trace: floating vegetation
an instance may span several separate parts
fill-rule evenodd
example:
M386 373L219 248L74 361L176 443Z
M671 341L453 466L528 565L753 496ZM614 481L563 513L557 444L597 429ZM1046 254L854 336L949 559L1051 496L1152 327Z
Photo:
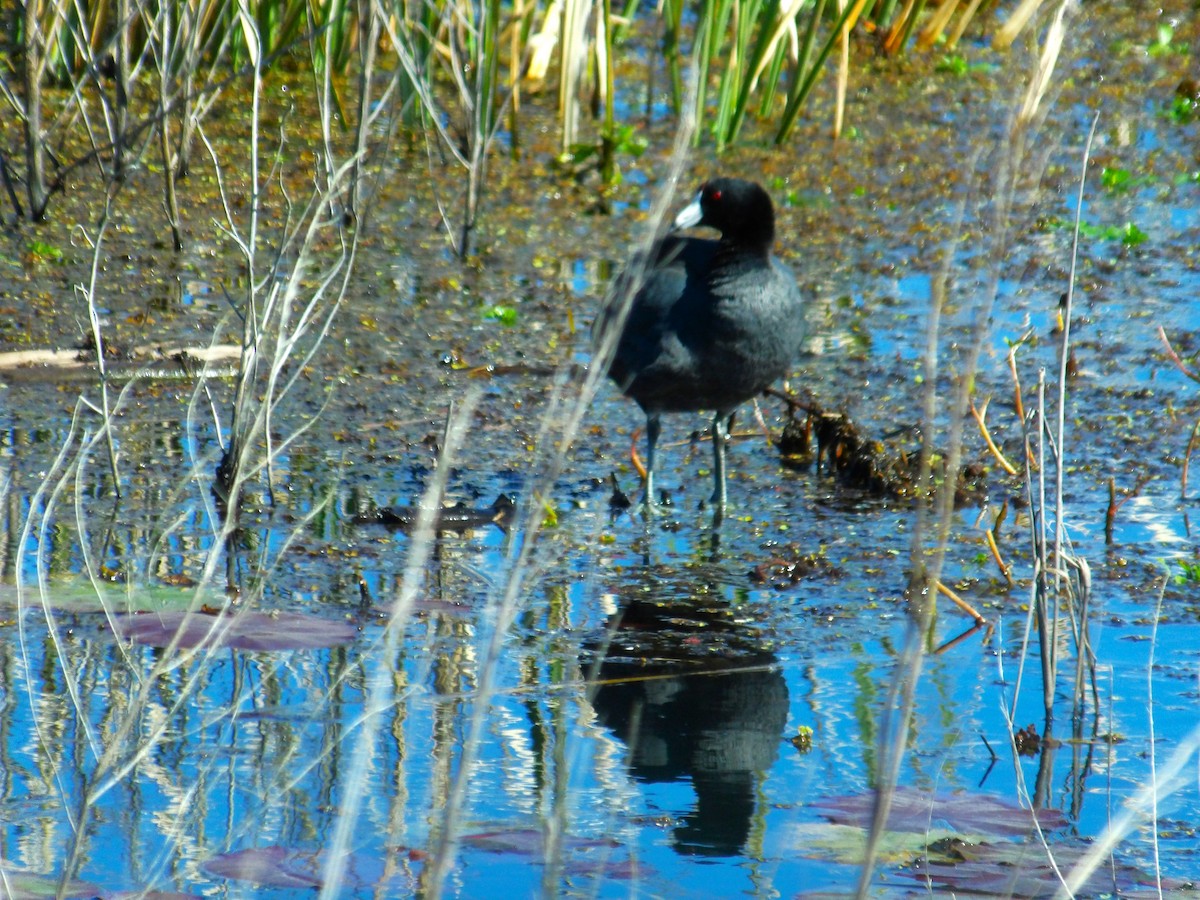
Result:
M156 613L146 612L110 617L111 626L118 637L154 647L178 646L184 648L207 647L225 647L244 650L293 650L327 648L351 643L359 631L351 623L303 613L246 611L224 612L209 609L196 612L170 610Z
M188 117L172 106L167 154L154 124L119 149L138 191L161 177L187 123L211 154L189 183L218 178L224 207L201 252L180 257L178 293L143 286L173 263L158 193L134 209L116 177L114 74L129 63L93 49L112 108L86 101L97 143L47 166L80 159L73 213L99 181L114 205L15 233L0 329L37 349L0 358L6 415L0 481L7 519L0 615L5 621L6 819L18 824L21 867L0 873L15 890L40 895L138 895L322 891L328 896L747 893L822 879L845 895L854 870L931 890L1017 895L1110 890L1085 868L1103 856L1113 892L1132 895L1161 864L1160 886L1193 870L1197 797L1186 789L1200 739L1182 710L1194 702L1195 572L1160 553L1188 553L1186 484L1200 401L1147 334L1166 329L1184 372L1196 370L1196 324L1188 315L1190 195L1163 201L1196 162L1183 129L1156 115L1178 74L1125 92L1132 108L1104 142L1109 183L1092 167L1088 212L1099 221L1153 223L1153 245L1081 267L1087 303L1058 305L1064 232L1027 239L1032 216L1063 210L1061 159L1087 99L1115 102L1113 67L1064 87L1066 126L1037 133L1037 159L982 150L1003 129L989 73L937 74L933 102L908 106L886 61L858 85L850 117L881 111L860 141L746 148L735 164L769 168L774 194L788 194L789 251L811 258L824 316L801 377L833 410L803 403L778 442L787 472L764 447L741 448L740 515L717 532L682 501L656 529L623 512L632 474L621 462L629 436L604 401L582 396L577 322L590 313L610 242L572 210L595 203L624 165L633 65L658 21L646 7L596 9L614 54L577 70L576 184L545 162L561 152L549 107L508 55L563 24L542 7L483 3L467 12L417 5L385 27L333 28L334 7L285 22L234 19L223 66L193 86L220 111ZM705 116L699 139L714 146L718 91L725 119L766 140L798 71L787 52L754 83L724 75L762 34L734 5L699 101L689 98L688 56L699 18L669 0L681 103ZM990 392L996 438L988 448L1029 491L967 516L951 502L989 473L962 464L974 458ZM861 21L840 30L829 5L813 27L809 72L867 46ZM954 591L1004 617L974 641L926 612ZM496 184L504 221L464 267L447 257L438 230L470 257L470 219ZM384 186L368 229L357 173L396 165L409 196ZM655 147L629 192L634 220L666 182ZM912 46L942 12L914 3L915 18L866 49ZM238 460L221 511L208 492L219 450ZM496 527L487 501L510 488L523 498L509 527ZM1026 347L1009 401L1000 386L1003 344ZM236 386L187 348L207 340L240 373ZM41 356L51 313L77 352ZM281 66L263 48L268 27L296 40ZM386 531L371 498L385 498L403 536ZM69 290L86 268L100 273L73 306ZM450 483L472 501L436 514ZM1115 528L1100 548L1105 483ZM64 253L27 255L28 232ZM329 80L295 74L310 52ZM959 222L940 222L954 196L968 204ZM147 377L146 366L184 372L187 382ZM900 131L895 110L935 126ZM669 86L661 78L651 93L662 118ZM690 487L691 461L665 476ZM1040 698L1046 722L1021 728ZM1105 629L1097 660L1087 634ZM864 854L872 825L885 839Z
M793 467L807 466L814 457L818 467L835 477L843 485L873 496L910 499L933 494L941 483L940 457L935 458L930 481L922 485L920 477L919 437L902 428L881 440L866 436L848 414L826 410L814 399L801 400L772 389L766 393L783 399L794 409L808 412L805 419L793 417L785 427L778 442L784 464ZM956 502L980 498L986 494L986 468L980 464L961 466L956 483Z
M432 518L434 531L465 531L490 525L504 529L512 522L516 513L515 503L508 495L501 495L490 507L472 508L461 502L434 511ZM419 507L382 507L375 512L355 516L355 524L379 524L406 531L416 528L422 512Z

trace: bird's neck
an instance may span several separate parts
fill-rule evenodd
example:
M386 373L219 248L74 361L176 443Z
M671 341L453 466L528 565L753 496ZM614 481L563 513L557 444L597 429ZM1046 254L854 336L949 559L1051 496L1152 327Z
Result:
M771 257L771 242L747 244L743 242L736 242L722 239L718 244L715 256L718 265L728 262L735 261L744 263L749 262L768 265Z

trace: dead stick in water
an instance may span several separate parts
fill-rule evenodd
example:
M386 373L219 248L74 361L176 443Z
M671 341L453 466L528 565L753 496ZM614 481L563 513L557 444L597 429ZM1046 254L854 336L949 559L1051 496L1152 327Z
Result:
M966 640L980 630L987 623L976 621L968 629L957 636L948 640L931 651L931 655L939 655L944 653ZM990 636L992 630L992 626L988 625L985 639Z
M805 399L795 396L773 387L768 387L763 391L764 395L775 397L783 401L793 410L800 410L812 414L820 415L825 412L816 401L811 399Z
M993 557L1005 578L1010 589L1016 584L1011 575L1011 567L1004 562L999 547L999 537L1001 527L1007 516L1008 504L1005 500L997 513L992 527L985 532L986 540Z
M1109 498L1105 518L1105 543L1107 547L1113 543L1113 532L1115 519L1117 510L1115 480L1112 475L1108 477L1108 494Z
M1014 581L1011 575L1011 569L1004 561L995 539L993 531L989 529L985 533L985 539L992 556L1005 579L1009 588L1014 587Z
M1120 508L1128 501L1137 496L1150 479L1150 475L1141 475L1129 493L1118 501L1116 496L1115 479L1110 475L1108 482L1109 501L1105 518L1105 539L1106 545L1111 545L1112 541L1116 515Z
M952 590L939 580L935 583L938 591L949 599L963 611L974 619L977 624L981 625L986 623L986 619L968 603L960 597Z
M642 428L636 428L631 437L630 458L633 465L643 483L645 482L647 475L647 470L637 450L637 444L640 440L642 435Z
M988 404L990 400L984 402L982 411L977 408L972 397L970 404L970 410L989 449L1001 467L1010 475L1017 475L1017 469L1009 462L993 440L987 427L985 418Z
M1011 345L1007 357L1015 388L1014 397L1015 409L1020 420L1024 422L1025 412L1021 395L1021 387L1020 380L1016 365L1015 356L1017 349L1025 343L1032 333L1032 329Z
M1181 489L1180 500L1186 500L1188 478L1191 456L1196 447L1198 438L1200 435L1200 420L1198 420L1191 433L1182 467L1181 480Z

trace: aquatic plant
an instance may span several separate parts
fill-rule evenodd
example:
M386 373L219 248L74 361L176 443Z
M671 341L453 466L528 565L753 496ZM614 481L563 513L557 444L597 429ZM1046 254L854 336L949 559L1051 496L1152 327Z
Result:
M851 36L866 29L882 33L884 53L902 52L923 13L923 4L844 3L831 16L826 0L707 0L690 20L678 2L664 4L659 15L633 1L617 14L607 0L594 6L572 0L542 6L439 0L397 5L270 0L252 6L192 0L148 4L135 0L87 0L76 4L27 3L1 41L18 65L19 84L0 73L0 88L20 127L6 132L6 145L0 172L15 214L35 221L46 215L51 198L83 167L98 166L108 193L156 147L163 173L167 216L177 248L182 243L177 183L188 171L196 132L226 87L245 92L250 76L282 61L308 68L314 85L344 124L355 108L356 167L350 180L350 213L360 204L361 167L377 146L387 146L390 128L378 129L381 116L415 130L466 171L461 210L446 232L461 255L468 254L486 186L488 156L505 120L513 153L520 144L521 110L534 96L520 91L523 81L536 86L558 65L557 112L563 153L576 154L589 144L596 146L604 185L616 183L615 152L631 122L617 120L617 94L628 91L619 63L639 41L659 31L677 115L682 101L684 59L694 59L698 80L694 113L719 149L736 141L749 114L775 121L776 142L786 142L835 48L839 50L835 133L841 132L850 53L867 45ZM950 27L956 4L944 4L926 22L916 46L929 47ZM1009 42L1033 13L1028 1L997 35L997 43ZM951 50L979 8L973 2L959 16L944 43ZM592 135L581 130L589 92L603 119ZM661 64L652 51L640 50L649 74ZM386 68L385 88L376 96L377 81ZM24 182L24 204L16 193Z
M1070 345L1070 322L1087 168L1095 127L1094 119L1082 162L1064 314L1055 398L1048 400L1044 372L1039 370L1036 406L1024 413L1019 379L1014 391L1024 440L1024 487L1029 514L1030 602L1018 672L1006 713L1014 754L1020 753L1021 737L1014 719L1030 645L1037 644L1044 719L1039 745L1043 768L1051 765L1042 743L1052 740L1056 720L1060 659L1065 636L1076 655L1070 714L1073 740L1082 740L1090 712L1092 741L1099 733L1101 711L1095 658L1090 639L1091 575L1087 560L1072 552L1064 496ZM956 374L945 397L938 387L937 372L946 364L939 356L943 311L951 301L949 275L954 249L948 248L932 290L923 366L924 398L920 484L928 480L936 453L935 436L944 430L946 483L954 484L965 454L965 426L971 410L989 449L1009 473L1014 467L999 453L971 396L1012 231L1010 217L1022 168L1043 110L1040 103L1046 87L1045 66L1055 60L1059 48L1048 43L1004 138L988 151L994 158L995 179L991 187L988 237L989 283L972 300L970 338L951 361ZM896 792L896 780L916 701L920 676L927 653L940 651L928 646L943 570L952 547L950 540L956 491L942 490L918 498L907 591L911 623L893 687L879 741L880 771L858 896L867 896ZM1044 768L1034 788L1021 798L1034 813L1053 802L1048 789L1049 775ZM1012 583L1012 569L1001 560L995 537L1005 512L1003 507L989 535L989 546L1006 580ZM1095 869L1091 858L1071 871L1073 883L1084 884ZM1008 356L1016 379L1015 346ZM1047 40L1062 41L1061 30ZM965 199L956 214L964 216Z

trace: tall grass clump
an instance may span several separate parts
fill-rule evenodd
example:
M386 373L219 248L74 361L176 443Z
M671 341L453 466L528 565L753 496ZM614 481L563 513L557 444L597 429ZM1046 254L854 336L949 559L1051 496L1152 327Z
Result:
M389 621L355 659L330 653L326 669L298 654L235 654L213 645L246 614L270 609L280 570L330 498L316 498L308 510L288 509L287 495L274 493L283 475L275 470L301 438L322 424L319 410L297 398L343 305L357 253L357 235L339 207L356 159L346 158L299 203L288 194L287 157L260 126L264 70L258 65L252 81L250 131L235 151L197 130L219 189L219 234L241 261L241 275L226 294L230 314L214 342L233 332L237 361L230 380L200 370L186 417L164 443L184 449L173 491L154 500L154 534L149 539L124 533L134 467L122 461L141 375L120 382L100 363L95 387L99 401L82 396L60 450L30 501L18 543L16 570L35 577L18 581L19 656L30 710L43 709L52 695L33 690L48 651L35 645L42 631L52 659L46 680L63 688L58 718L34 713L45 747L57 746L57 720L80 732L77 756L47 753L58 784L52 786L73 826L60 861L60 893L71 893L93 853L88 824L119 796L141 790L180 740L243 727L244 706L280 702L273 691L296 674L322 687L313 721L362 684L364 716L336 728L311 759L292 747L253 776L256 802L285 803L263 784L279 785L283 795L311 768L330 767L338 823L321 863L322 894L338 896L372 789L372 765L414 690L398 683L395 668L414 602L427 587L437 505L468 435L479 392L468 391L453 405L399 581L385 598ZM421 877L424 894L438 896L454 866L468 806L468 790L488 724L512 626L532 587L559 563L559 547L545 539L552 493L603 373L598 366L583 376L566 366L558 376L535 443L539 451L503 574L489 598L489 626L474 637L479 673L445 807L431 811L430 857ZM170 812L154 822L159 845L145 862L150 881L173 879L175 863L253 838L264 823L252 815L226 822L220 838L207 834L205 792L226 775L219 759L203 763L195 783L171 787ZM186 616L167 645L152 652L119 636L130 611L140 608L173 541L195 524L196 508L203 509L204 541L188 550L199 557L183 608ZM99 609L116 642L88 642L90 658L80 662L70 622L57 611L53 543L68 539L83 557L92 608ZM98 359L104 360L103 274L104 226L89 235L94 249L93 280L79 292L93 329ZM227 664L236 668L235 693L214 705L207 689ZM656 214L656 224L670 204L689 136L686 132ZM183 634L200 621L210 642L195 647ZM559 812L560 835L566 831L566 807ZM547 858L561 860L552 841Z
M597 149L604 186L617 183L616 153L636 146L629 136L635 122L620 120L618 94L632 95L630 56L645 54L640 67L652 73L664 63L678 115L682 98L681 59L693 54L700 63L699 89L690 112L719 150L736 142L750 117L770 124L778 144L787 141L836 50L838 78L834 133L841 133L851 53L873 52L874 43L854 38L868 28L887 37L879 46L888 54L903 51L920 18L927 17L917 46L927 47L949 27L949 42L957 41L980 6L973 2L954 19L955 3L928 15L921 4L846 3L831 7L826 0L707 0L690 17L678 1L654 7L562 0L545 4L427 0L393 9L377 4L309 4L293 0L270 0L250 6L203 0L180 0L150 5L134 0L88 0L75 4L26 3L8 45L19 79L0 74L0 89L18 127L7 131L0 172L14 216L36 221L46 216L52 199L83 169L95 168L103 191L113 193L132 169L153 163L162 169L165 214L177 249L183 242L179 185L191 166L197 130L223 95L244 96L253 74L283 61L306 69L337 114L322 124L326 146L336 142L328 124L354 132L356 161L341 205L351 219L361 202L367 161L387 152L395 128L410 129L424 139L429 166L439 168L447 160L463 174L461 192L448 192L443 207L447 237L460 255L468 255L486 194L488 159L503 128L512 153L520 146L521 114L536 97L521 84L554 77L561 152L574 156ZM1006 25L1005 40L1033 17L1027 3ZM584 124L588 112L600 119L591 129ZM644 49L647 40L661 40L661 48ZM327 163L326 179L338 169Z
M35 221L46 217L51 199L85 168L96 168L106 192L117 190L131 168L142 166L155 149L164 174L167 214L177 248L181 244L177 184L189 172L197 130L226 88L245 92L254 74L308 43L309 65L318 79L327 70L343 73L353 53L356 22L347 3L317 8L293 0L248 6L203 0L179 0L151 5L134 0L105 0L78 4L28 3L9 48L21 75L19 87L0 79L0 89L21 127L23 153L5 148L5 179L10 186L24 181L24 204L9 192L16 215Z
M333 211L353 165L346 159L306 201L296 204L283 189L283 155L264 145L259 126L262 68L256 65L252 83L253 113L250 131L236 159L223 156L199 129L220 189L224 240L241 254L243 273L237 292L227 296L239 351L231 391L222 378L201 368L186 419L174 422L165 446L187 448L189 459L151 460L150 466L173 465L180 479L171 494L160 497L151 514L156 532L149 541L128 523L134 473L145 461L123 464L123 447L135 443L129 427L145 377L136 373L121 383L105 369L105 333L97 310L111 286L101 276L108 211L87 235L93 250L90 282L77 290L91 331L97 363L96 400L81 394L59 453L30 500L16 551L19 655L28 676L39 664L29 625L42 623L56 664L50 680L61 684L70 703L62 719L80 732L77 757L50 763L71 823L59 887L67 893L88 854L90 824L109 794L139 781L174 737L171 724L188 718L224 653L180 642L186 623L202 622L214 640L262 602L289 547L324 506L320 498L281 536L269 522L276 466L299 437L320 421L319 415L296 419L294 396L338 314L355 261L356 237ZM98 660L80 661L70 622L55 610L58 573L48 547L68 542L77 546L93 596L87 606L98 609L117 636L127 612L144 608L144 596L175 542L194 524L195 510L203 508L208 540L190 549L201 556L184 607L188 617L168 645L150 657L121 639L115 643L114 663L101 677ZM174 822L164 826L155 864L165 867L203 815L203 804L190 802L185 789ZM47 748L55 746L58 723L37 721ZM238 713L237 702L217 712L215 722L233 723ZM42 710L48 698L29 693L30 710ZM252 198L243 208L229 199L231 190ZM110 708L99 715L93 701L107 696Z
M570 453L605 374L604 360L614 353L616 328L612 330L608 344L596 349L597 363L581 374L567 365L555 376L534 442L538 456L523 485L524 505L512 529L521 537L510 545L499 576L488 591L486 618L490 626L475 638L472 653L478 660L478 674L471 697L460 752L432 828L428 863L421 873L420 893L425 896L442 896L457 862L459 846L471 805L470 790L478 770L481 749L492 726L501 668L511 649L511 633L534 588L560 565L562 551L553 534L554 487L568 467ZM425 566L433 544L431 506L445 482L438 480L427 489L424 509L407 559L404 578L389 601L390 619L376 651L385 658L395 658L416 597L428 586ZM347 802L341 813L324 879L322 897L337 897L344 884L346 861L350 855L357 815L372 790L367 766L354 766L346 782ZM563 862L564 839L569 830L568 773L563 767L557 795L562 803L548 817L543 851L545 866L542 889L547 896L558 893ZM377 752L387 711L397 702L397 686L382 669L369 687L367 705L371 711L355 738L355 759L365 761ZM677 137L675 152L639 243L649 248L675 199L675 192L687 158L693 123L687 118ZM477 398L471 394L449 423L438 470L447 471L464 444L465 424ZM559 734L563 748L559 766L569 765L566 747L575 743L573 735Z

